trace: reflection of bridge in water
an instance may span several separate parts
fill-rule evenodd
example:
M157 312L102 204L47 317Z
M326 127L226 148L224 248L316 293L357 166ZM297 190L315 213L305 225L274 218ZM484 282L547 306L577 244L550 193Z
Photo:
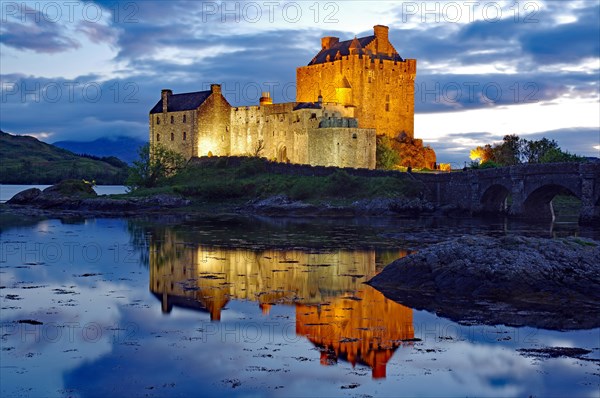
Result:
M373 369L373 377L385 377L386 364L402 341L413 338L412 310L385 298L382 294L363 283L376 273L375 251L340 251L321 253L311 253L294 250L266 250L258 251L186 246L179 244L168 234L158 245L150 244L150 290L161 301L163 312L169 313L174 306L209 312L212 321L221 320L221 312L231 298L257 302L264 314L268 314L271 306L277 304L294 305L296 309L296 333L306 337L321 350L321 364L330 364L340 359L369 366ZM398 258L406 254L398 251Z

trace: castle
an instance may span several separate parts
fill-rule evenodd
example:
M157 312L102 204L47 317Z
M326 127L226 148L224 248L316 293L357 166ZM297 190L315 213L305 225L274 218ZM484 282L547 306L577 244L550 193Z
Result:
M161 144L188 157L240 155L253 154L281 162L315 165L374 169L376 164L376 135L414 137L414 81L416 73L416 59L402 59L389 40L387 26L376 25L373 35L340 42L338 37L323 37L321 50L306 66L297 68L297 91L296 102L274 104L268 92L263 93L258 106L232 107L221 93L221 86L214 83L209 91L173 94L171 90L162 90L161 98L149 113L150 145Z

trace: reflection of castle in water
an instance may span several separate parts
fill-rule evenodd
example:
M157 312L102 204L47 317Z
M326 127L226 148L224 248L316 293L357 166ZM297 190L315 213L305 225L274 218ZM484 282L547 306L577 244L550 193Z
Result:
M150 246L150 290L161 300L163 312L170 312L173 306L208 311L212 320L220 320L222 310L230 299L255 300L266 315L273 304L296 304L296 333L306 337L321 349L323 365L340 358L353 364L360 363L372 367L374 377L384 377L386 364L402 340L413 338L412 310L385 298L382 294L362 284L376 273L375 251L341 251L322 253L312 253L294 250L267 250L257 251L185 246L174 242L167 234L166 239Z

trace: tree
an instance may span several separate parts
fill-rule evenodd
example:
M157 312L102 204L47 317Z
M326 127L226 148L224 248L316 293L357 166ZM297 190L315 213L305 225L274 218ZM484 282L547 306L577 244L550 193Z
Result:
M186 162L185 158L179 153L169 149L160 144L156 144L151 147L150 144L146 144L138 150L139 159L133 162L127 181L127 186L133 190L143 187L154 187L158 185L167 178L172 177L184 167Z
M556 141L545 138L538 140L532 140L522 139L515 135L506 135L503 139L502 143L491 145L479 146L469 152L472 160L480 159L481 166L508 166L521 163L539 163L562 162L581 161L583 158L561 150Z
M494 155L492 147L489 143L484 146L479 146L474 149L470 150L470 159L474 161L478 159L483 163L494 160Z
M519 164L521 155L521 141L518 136L513 134L504 136L502 144L493 146L493 158L492 160L499 164L504 166L511 165Z
M522 140L522 157L524 162L533 163L540 163L542 158L546 155L549 151L554 150L561 152L556 141L547 139L548 138L543 138L540 140L534 140L530 141L525 139Z
M254 150L252 154L252 156L257 157L261 157L263 150L264 152L265 146L264 142L261 138L261 140L258 140L254 148Z
M392 146L391 139L387 136L383 136L381 137L377 137L376 152L376 168L381 169L392 169L400 163L400 157L398 153Z

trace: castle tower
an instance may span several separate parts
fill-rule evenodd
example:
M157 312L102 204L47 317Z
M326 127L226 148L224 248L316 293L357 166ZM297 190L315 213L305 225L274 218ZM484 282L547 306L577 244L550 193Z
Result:
M320 94L325 102L333 102L355 107L355 117L359 120L359 128L375 128L378 135L386 135L394 137L404 132L410 138L414 138L414 81L416 74L416 59L402 59L389 40L389 27L381 25L375 25L373 35L340 42L338 37L326 37L322 38L320 51L307 66L297 68L297 102L317 102Z

